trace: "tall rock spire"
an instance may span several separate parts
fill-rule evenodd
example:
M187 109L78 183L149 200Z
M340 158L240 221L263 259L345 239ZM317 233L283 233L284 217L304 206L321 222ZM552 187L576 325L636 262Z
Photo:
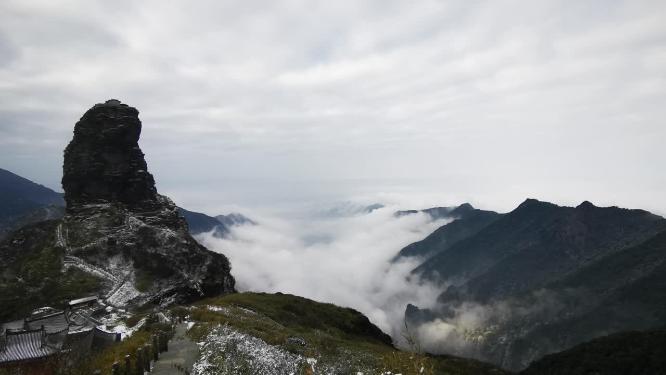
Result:
M82 205L93 203L115 202L124 204L130 207L150 205L158 200L153 177L148 171L143 152L138 145L142 125L138 117L138 110L113 99L101 104L97 104L88 110L76 124L74 130L74 137L65 150L62 182L68 209L75 209Z
M77 258L82 270L103 269L97 275L104 275L102 292L107 303L116 306L141 305L147 303L163 304L190 301L202 297L234 292L235 281L231 274L229 260L223 255L206 249L190 236L185 218L181 217L175 204L168 198L157 193L153 176L148 172L144 155L138 145L141 128L137 110L116 100L110 100L102 104L97 104L87 111L75 126L73 138L65 150L63 184L67 206L66 214L59 226L57 246L64 247L65 254Z

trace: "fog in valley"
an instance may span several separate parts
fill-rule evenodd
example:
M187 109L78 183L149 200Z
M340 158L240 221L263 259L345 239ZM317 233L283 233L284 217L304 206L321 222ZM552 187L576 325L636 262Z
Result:
M267 216L251 217L259 224L232 227L230 238L220 239L208 234L199 235L198 239L210 249L222 252L229 257L233 266L232 270L241 291L279 292L294 294L321 301L354 308L366 314L370 320L395 338L401 337L405 307L409 302L427 307L435 301L440 289L409 275L410 271L419 264L416 260L401 261L392 264L391 260L401 248L426 236L446 221L434 221L426 214L416 214L399 217L394 216L397 207L384 207L367 213L361 205L347 203L286 217Z

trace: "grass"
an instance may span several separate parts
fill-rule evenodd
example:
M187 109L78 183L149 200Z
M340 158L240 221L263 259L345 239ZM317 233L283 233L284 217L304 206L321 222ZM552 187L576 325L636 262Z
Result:
M226 324L233 328L261 339L266 342L307 358L317 358L317 367L336 366L345 363L349 371L363 371L367 373L387 372L407 374L505 374L505 372L480 362L448 356L437 356L401 351L392 346L389 338L360 313L354 310L286 294L239 293L201 301L189 307L179 307L172 310L175 315L183 316L188 315L196 324L188 333L195 341L202 341L215 326ZM302 369L303 375L312 370L307 366ZM303 345L290 338L298 338L304 341Z
M132 336L116 345L109 347L92 358L87 367L91 369L99 369L102 374L111 374L111 369L114 362L119 362L124 370L124 361L125 355L130 355L131 361L131 368L136 369L136 354L138 349L151 342L151 336L152 332L146 330L142 330L134 333Z
M435 373L434 370L435 362L427 356L422 354L398 351L394 351L381 356L381 363L380 367L382 373L388 373L415 374L431 375Z
M140 268L136 268L136 276L135 285L136 289L140 292L148 292L153 284L154 278L149 272L144 270Z
M189 333L195 340L200 341L217 325L226 324L240 331L259 338L272 345L277 345L295 354L310 358L318 358L318 363L334 365L342 357L351 362L354 368L374 369L379 367L381 354L394 350L381 331L369 322L365 316L351 309L342 308L329 304L319 303L299 297L282 294L241 293L202 301L194 305L189 311L190 318L198 323ZM298 338L306 342L305 346L290 341L289 338ZM212 306L226 309L222 311L213 311L207 307Z
M101 351L86 359L77 363L75 367L83 369L82 374L89 374L96 370L100 370L102 375L111 374L111 369L114 362L119 362L121 369L121 373L123 373L124 367L124 359L126 355L130 355L131 363L130 367L133 371L136 367L136 356L137 350L147 344L152 344L152 334L164 333L171 334L171 326L167 324L158 323L156 318L152 315L148 317L146 325L132 334L130 337ZM71 372L71 375L78 375L80 372Z

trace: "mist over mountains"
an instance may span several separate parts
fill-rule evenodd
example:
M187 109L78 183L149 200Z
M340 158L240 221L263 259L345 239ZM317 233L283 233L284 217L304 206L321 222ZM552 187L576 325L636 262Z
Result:
M338 209L325 208L326 212L334 211L335 215L321 215L319 211L288 218L271 216L257 217L258 225L233 227L227 238L218 238L211 234L199 234L196 239L212 250L223 251L230 258L239 290L278 292L292 293L321 301L354 307L365 314L383 330L399 341L404 319L404 308L407 303L421 303L430 306L435 300L439 290L432 285L424 284L416 277L410 277L411 270L419 264L413 260L390 262L400 248L428 234L446 220L434 221L426 214L418 214L401 217L395 217L395 207L378 208L371 211L362 209L368 205L352 205L345 201Z
M0 0L0 375L74 375L164 372L144 354L165 336L178 342L165 371L201 375L440 375L666 375L666 146L666 0L586 0L581 2L497 0L353 1L282 0L268 1Z
M423 309L411 305L407 308L406 317L423 338L423 344L433 352L449 352L483 359L511 369L521 369L544 354L555 352L605 334L629 330L657 328L663 326L665 317L663 280L665 219L643 210L631 210L614 207L597 207L586 201L575 207L563 207L529 198L512 212L488 216L490 220L483 222L461 219L442 227L423 240L403 249L401 255L423 254L420 265L413 270L414 274L439 284L443 292L438 296L435 308Z
M396 344L403 345L406 332L415 335L425 350L477 358L511 369L521 369L543 356L610 333L662 327L666 317L663 305L666 219L646 211L596 206L586 201L575 207L565 207L529 198L513 210L505 214L479 209L469 204L408 210L404 206L348 200L320 206L309 205L283 216L252 210L252 219L240 214L212 216L179 208L179 213L187 220L189 230L201 244L214 251L223 251L233 265L232 271L238 290L290 293L358 309L392 337ZM10 187L19 184L27 188L25 197L18 195L17 204L1 212L16 226L60 217L64 214L61 195L5 171L5 180Z
M391 205L361 215L363 204L356 205L359 210L348 210L348 216L305 217L301 220L268 218L261 221L268 226L237 228L225 240L203 235L197 238L212 249L225 249L236 266L239 288L246 290L286 290L320 300L353 306L366 314L400 344L406 323L426 350L437 353L449 353L486 360L511 369L523 369L539 357L609 333L629 330L657 328L664 325L662 270L666 220L647 211L596 206L586 201L575 207L565 207L533 199L528 199L511 212L503 213L477 209L468 204L421 210L401 210ZM408 244L397 250L399 243Z
M344 201L331 216L302 215L300 220L270 217L260 221L267 226L235 228L225 240L202 235L197 238L212 249L225 249L236 266L239 287L243 290L285 290L319 300L353 306L367 315L400 344L406 323L425 350L436 353L451 353L492 362L506 368L519 370L543 356L610 333L641 329L659 328L664 325L662 269L664 262L666 219L647 211L614 207L598 207L586 200L574 208L528 198L514 210L504 213L478 209L469 204L420 210L402 210L390 205L371 211L363 211L364 204L351 205Z

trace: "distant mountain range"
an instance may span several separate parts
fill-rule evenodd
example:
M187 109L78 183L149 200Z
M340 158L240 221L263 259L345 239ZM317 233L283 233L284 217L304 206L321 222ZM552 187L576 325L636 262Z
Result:
M407 210L397 211L394 215L398 217L419 213L423 213L428 215L434 220L442 219L446 218L457 217L465 210L473 207L468 204L464 204L460 206L442 207L436 207L420 210Z
M647 211L595 206L587 201L576 207L563 207L529 198L514 210L506 214L477 210L465 205L457 219L439 228L428 237L401 250L397 257L419 256L423 261L412 273L440 284L445 290L438 298L436 308L425 311L410 305L406 313L407 320L415 325L438 319L454 323L461 313L472 306L483 309L485 322L478 335L460 331L457 338L469 343L463 349L451 347L443 342L439 351L465 350L464 354L490 361L510 369L520 369L542 356L606 334L627 330L646 329L666 326L666 220Z
M56 218L62 216L63 212L64 200L62 194L17 175L9 171L0 168L0 239L4 237L8 232L35 221L39 221L46 218Z
M418 211L414 210L406 211L398 211L395 216L402 216L414 213L421 212L427 213L434 219L451 219L453 221L439 228L425 239L421 241L411 244L400 251L395 259L406 257L420 257L429 258L436 254L445 252L450 246L473 235L500 217L501 215L495 212L476 209L468 203L455 207L440 207Z
M228 235L231 227L241 225L255 225L257 223L241 214L235 213L224 215L219 215L214 217L201 213L190 211L179 207L179 212L187 221L190 234L195 235L210 232L214 237L222 238Z
M377 203L366 205L348 201L341 202L337 202L331 206L323 209L317 208L314 213L315 216L321 218L334 218L349 217L368 214L385 207L383 204Z
M62 218L65 213L65 202L62 194L4 169L0 169L0 239L4 238L9 232L30 224L42 221ZM241 214L235 213L213 217L205 214L179 208L179 212L187 221L190 234L195 235L211 231L215 237L223 237L229 234L229 228L238 225L255 225L255 222Z

